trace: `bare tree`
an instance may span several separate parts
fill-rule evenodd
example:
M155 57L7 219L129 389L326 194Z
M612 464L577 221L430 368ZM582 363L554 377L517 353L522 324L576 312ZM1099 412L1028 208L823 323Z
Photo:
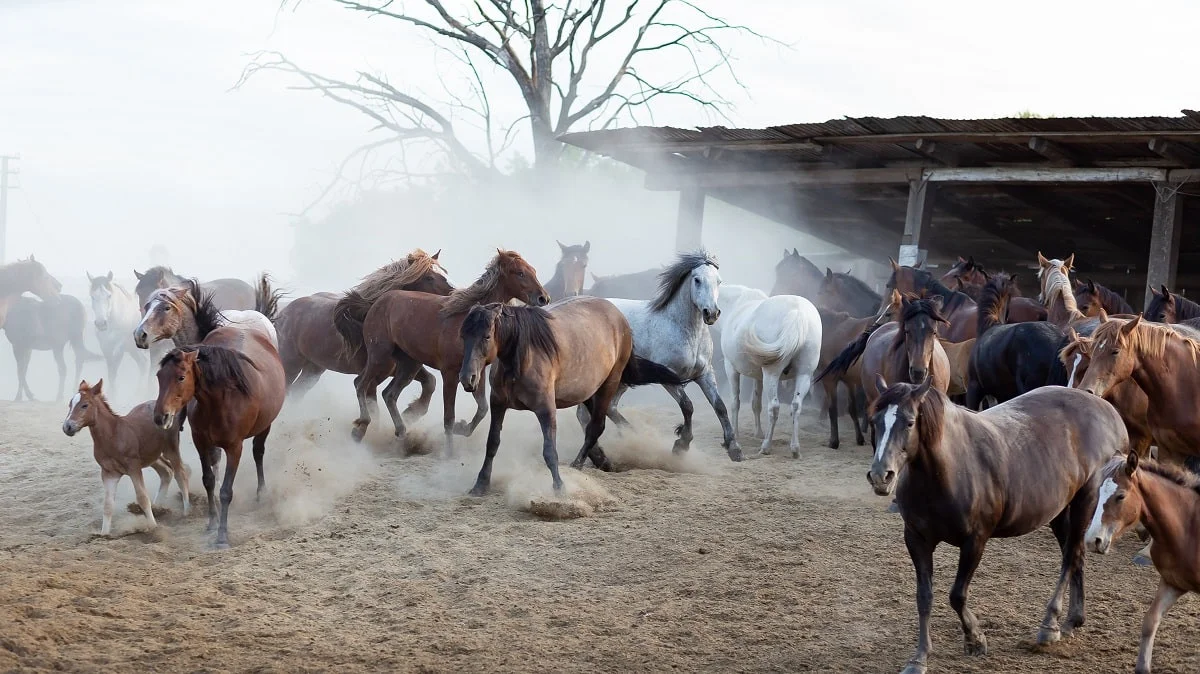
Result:
M388 136L356 150L343 165L386 144L430 143L442 152L454 170L476 175L497 174L497 160L514 141L516 125L528 121L535 166L554 165L562 155L556 136L579 128L605 128L623 120L636 121L649 114L651 103L661 97L679 97L723 117L728 101L717 91L715 77L741 87L721 38L733 32L767 39L745 26L734 25L685 0L563 0L548 6L544 0L461 0L458 7L447 7L453 0L411 0L403 7L395 0L324 0L370 16L394 21L399 28L425 34L463 65L471 82L466 96L449 92L445 100L437 100L394 86L384 74L361 71L349 82L309 72L278 52L257 53L236 86L262 71L284 71L302 81L297 87L316 91L369 117ZM488 96L491 73L516 86L527 113L516 120L497 120ZM673 53L685 56L686 72L661 76L637 69L656 55ZM467 146L454 122L469 119L487 135L484 151ZM299 5L302 0L283 0L282 8Z

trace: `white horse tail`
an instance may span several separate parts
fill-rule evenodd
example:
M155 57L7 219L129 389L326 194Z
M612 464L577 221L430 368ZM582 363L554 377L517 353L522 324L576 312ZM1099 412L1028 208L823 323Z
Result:
M781 361L789 362L796 357L804 345L805 341L804 331L798 328L804 324L801 308L796 307L789 310L781 323L778 337L771 343L764 342L758 335L758 328L752 323L744 332L740 341L742 350L756 366L762 368Z

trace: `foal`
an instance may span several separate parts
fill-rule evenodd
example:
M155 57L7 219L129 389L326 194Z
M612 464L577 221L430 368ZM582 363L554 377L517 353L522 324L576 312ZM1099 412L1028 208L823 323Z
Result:
M1138 674L1149 674L1155 637L1160 621L1173 604L1186 592L1200 592L1200 520L1196 517L1200 509L1200 479L1170 466L1151 461L1141 462L1137 454L1132 452L1122 461L1119 457L1106 466L1098 503L1085 538L1089 549L1106 555L1114 540L1138 521L1148 529L1154 541L1149 554L1161 577L1155 598L1144 616L1138 657L1135 670Z
M110 535L116 490L121 477L128 475L132 481L138 503L146 517L150 528L154 528L156 523L142 474L142 468L151 467L160 477L160 486L153 503L161 501L167 493L172 476L176 479L183 499L183 514L189 511L188 471L181 458L179 449L181 418L168 429L159 428L153 421L153 401L145 402L135 407L123 417L114 413L102 393L103 379L91 388L86 381L81 381L78 391L69 404L68 414L61 427L67 436L73 436L85 427L90 428L93 441L93 455L100 468L105 491L105 499L101 535Z

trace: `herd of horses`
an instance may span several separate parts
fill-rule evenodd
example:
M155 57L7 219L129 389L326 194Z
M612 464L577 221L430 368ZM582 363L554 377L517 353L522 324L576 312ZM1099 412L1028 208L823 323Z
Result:
M141 471L149 466L160 475L159 499L175 479L188 509L188 472L179 457L180 432L187 425L198 453L217 547L228 547L228 510L244 441L251 438L261 495L266 440L286 399L300 399L327 370L352 375L360 411L350 435L360 441L378 412L378 386L398 438L427 411L441 374L446 452L490 416L485 456L471 494L486 494L508 409L532 411L543 430L543 456L556 490L562 488L557 449L557 410L574 408L585 438L571 466L613 469L600 444L607 420L627 428L619 401L629 387L661 384L681 408L674 452L691 446L693 407L685 386L695 382L721 421L724 447L733 462L744 459L738 436L742 376L754 381L755 436L767 454L784 400L792 410L791 453L798 457L802 403L818 382L830 424L829 446L839 447L839 387L843 388L857 443L874 445L867 481L878 495L893 495L917 578L918 644L904 671L927 670L934 548L944 542L961 550L950 602L961 619L967 653L986 654L986 639L966 596L988 539L1023 535L1048 525L1061 545L1061 571L1037 638L1046 645L1084 625L1084 549L1107 552L1115 538L1131 527L1151 539L1149 558L1161 575L1161 586L1144 622L1136 671L1148 671L1157 622L1180 594L1200 590L1200 476L1176 466L1200 455L1200 305L1160 287L1142 314L1099 284L1070 279L1074 259L1037 259L1038 298L1022 297L1015 275L989 271L972 258L961 259L942 276L894 263L883 296L850 273L823 272L794 249L783 254L771 293L722 282L716 259L703 250L682 253L664 268L616 277L597 277L584 289L590 245L560 245L562 256L548 283L516 252L499 250L473 284L453 287L438 257L418 250L367 275L349 291L318 293L286 302L264 273L254 285L233 278L199 283L160 266L138 274L133 293L114 282L112 273L88 279L101 356L88 353L82 345L83 303L61 294L61 285L33 257L0 268L0 319L17 355L21 397L29 350L53 349L63 378L62 346L73 344L77 363L103 356L111 384L124 355L132 354L145 371L156 362L157 396L120 417L106 402L102 383L80 383L62 427L69 436L89 427L106 494L102 533L109 534L116 484L128 474L148 523L155 523ZM471 420L456 420L455 397L460 386L476 400ZM421 394L401 413L396 406L401 392L416 380ZM215 471L223 457L226 465L217 508ZM731 410L722 402L720 378L733 396Z

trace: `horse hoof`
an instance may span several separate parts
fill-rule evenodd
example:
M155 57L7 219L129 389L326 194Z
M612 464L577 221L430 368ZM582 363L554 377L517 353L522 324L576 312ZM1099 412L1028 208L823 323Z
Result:
M1139 566L1148 567L1153 566L1153 562L1150 557L1141 553L1139 553L1134 556L1133 561L1134 564Z
M361 442L364 437L366 433L367 427L366 425L355 424L352 430L351 435L352 439L356 442Z
M571 461L570 467L577 470L583 470L584 465L584 461Z
M890 513L899 513L899 508L897 503L894 500L889 506L887 512Z
M793 459L797 459L800 458L800 452L799 448L793 448L791 453Z
M974 656L985 656L987 653L987 646L986 639L983 634L979 634L975 640L967 640L964 644L964 654Z
M744 461L744 457L743 453L740 448L736 449L731 449L727 452L731 461L740 462Z
M827 446L831 449L839 449L840 445L840 440L836 439L830 440Z
M469 492L469 496L480 497L487 495L488 490L488 486L476 484Z
M219 541L213 544L212 549L218 551L226 550L230 549L230 544L227 542L219 542Z
M760 447L759 454L762 455L771 455L772 451L769 445L765 445Z
M466 421L459 420L454 423L452 428L452 432L457 435L465 437L469 437L471 434L473 429Z
M1062 637L1062 632L1058 627L1050 628L1042 627L1039 631L1037 638L1037 642L1039 646L1046 646L1058 642Z
M859 446L864 446L866 443L864 438L862 437L856 437L856 445Z
M927 670L927 666L923 664L910 663L902 670L901 674L926 674Z

